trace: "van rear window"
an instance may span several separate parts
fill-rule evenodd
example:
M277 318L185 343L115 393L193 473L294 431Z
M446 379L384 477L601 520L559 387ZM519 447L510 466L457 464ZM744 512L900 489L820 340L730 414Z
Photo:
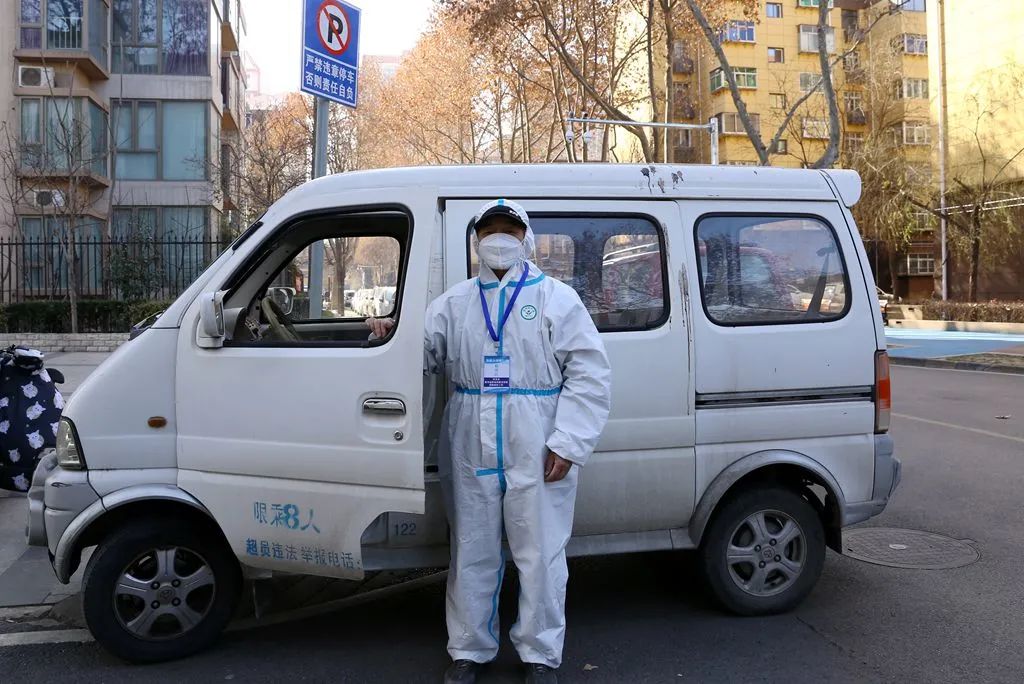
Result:
M710 215L698 220L695 231L702 302L708 318L714 323L725 326L791 324L829 321L841 318L849 308L849 283L842 255L833 228L818 218L799 216Z
M664 286L665 276L664 252L660 230L654 222L643 216L537 214L531 216L531 224L536 237L535 263L548 275L558 279L574 288L589 311L599 331L606 332L652 329L667 321L668 302ZM477 269L475 250L470 245L471 273L475 274Z

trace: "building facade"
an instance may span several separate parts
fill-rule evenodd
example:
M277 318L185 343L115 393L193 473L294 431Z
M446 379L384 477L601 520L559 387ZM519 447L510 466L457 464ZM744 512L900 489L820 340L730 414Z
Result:
M0 273L5 298L61 293L68 254L51 256L71 227L75 240L100 243L144 237L160 244L159 267L178 284L187 284L210 257L216 243L237 221L237 172L245 124L245 75L242 56L246 28L240 0L0 0L0 57L8 65L0 70L4 137L0 143L10 175L0 205L0 235L10 241L30 245L11 257L19 273ZM114 296L108 277L108 246L92 248L86 243L75 256L81 261L76 277L82 296Z
M978 288L978 299L1024 299L1024 212L1024 40L1024 3L999 0L931 0L928 17L929 51L932 91L932 117L938 130L933 151L937 182L942 169L950 205L957 206L956 192L960 182L976 188L983 183L994 188L993 199L981 214L986 219L998 212L1004 214L997 223L1011 222L1018 233L1005 245L997 239L986 245L996 256L983 256ZM951 249L948 263L949 295L963 298L968 266L962 253ZM987 241L998 236L986 235Z
M833 76L840 112L842 165L873 128L885 129L916 174L931 176L932 129L931 125L926 0L905 0L895 12L889 0L830 0L829 27L824 38L828 52L836 61ZM813 92L785 125L786 115L820 80L818 13L819 0L760 0L756 17L745 17L739 12L721 31L722 44L748 111L767 146L785 124L777 143L769 149L771 165L789 167L812 165L824 152L829 135L827 102L820 90ZM676 42L672 57L673 75L670 116L678 123L703 123L715 117L719 127L719 163L754 166L760 162L740 119L719 60L702 35ZM889 282L888 272L895 263L898 294L913 298L930 296L935 263L931 221L921 220L911 245L891 260L866 224L861 227L870 250L877 252L881 284ZM701 131L676 131L672 135L669 160L703 164L710 161L710 138ZM873 112L868 102L876 101L879 87L891 102Z

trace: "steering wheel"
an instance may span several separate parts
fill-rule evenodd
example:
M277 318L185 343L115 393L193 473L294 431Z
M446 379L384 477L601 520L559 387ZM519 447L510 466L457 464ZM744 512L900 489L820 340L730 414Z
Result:
M277 339L294 342L302 341L293 325L275 301L269 295L261 300L261 308L263 315L269 326L271 332Z

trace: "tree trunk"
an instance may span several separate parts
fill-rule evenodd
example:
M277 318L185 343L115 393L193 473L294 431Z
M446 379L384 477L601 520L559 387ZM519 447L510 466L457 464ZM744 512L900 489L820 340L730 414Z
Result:
M658 98L655 69L655 53L653 41L653 35L655 4L655 0L648 0L648 13L646 25L649 87L651 102L652 121L659 121ZM656 128L652 130L653 145L653 161L664 161L662 146L662 137Z
M829 3L823 1L819 3L818 32L818 51L822 80L821 87L825 95L829 113L828 143L823 154L811 167L816 168L831 168L838 157L840 131L840 125L839 112L836 95L832 80L832 71L828 54L826 30L828 26L827 22Z
M672 109L674 105L673 59L675 36L673 22L672 5L666 0L661 2L666 34L665 41L666 49L665 56L666 60L665 77L665 111L664 122L672 121ZM670 140L672 136L670 132L665 137L665 162L674 162L673 146Z
M68 292L70 309L71 327L72 334L77 334L79 331L79 326L77 306L78 301L77 274L77 254L73 229L70 224L67 229L68 257Z

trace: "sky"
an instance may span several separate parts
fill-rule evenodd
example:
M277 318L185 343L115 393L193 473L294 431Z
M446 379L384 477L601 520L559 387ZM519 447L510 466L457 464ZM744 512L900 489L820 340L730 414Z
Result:
M261 90L268 95L298 90L300 65L302 0L242 0L248 33L243 48L254 59L261 72ZM411 48L426 26L434 0L346 0L362 10L360 54L397 55Z

